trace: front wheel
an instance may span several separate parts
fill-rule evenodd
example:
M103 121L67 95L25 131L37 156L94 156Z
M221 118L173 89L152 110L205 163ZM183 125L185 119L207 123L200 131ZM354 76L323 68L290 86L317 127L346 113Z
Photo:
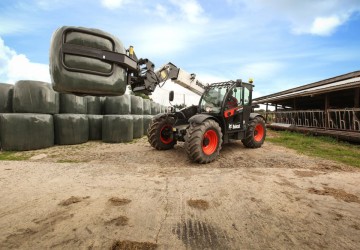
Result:
M212 120L207 120L200 124L190 124L190 125L186 132L185 138L185 142L184 147L190 159L195 162L200 163L208 163L214 161L217 157L221 149L222 141L222 134L221 129L219 125L216 121Z
M158 150L165 150L172 149L176 143L176 141L173 137L173 130L174 120L172 117L166 116L161 116L163 117L153 119L149 125L147 136L148 136L148 140L152 147L153 147Z
M265 122L263 118L259 116L258 116L249 121L248 127L246 132L245 137L242 141L242 142L245 147L252 148L257 148L261 147L264 142L266 135L266 129Z

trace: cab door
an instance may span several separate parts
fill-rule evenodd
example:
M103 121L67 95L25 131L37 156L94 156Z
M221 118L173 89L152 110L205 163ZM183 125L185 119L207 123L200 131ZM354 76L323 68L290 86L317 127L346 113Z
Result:
M225 125L227 126L227 130L229 133L236 132L243 129L244 128L243 119L243 108L244 110L243 102L244 96L243 98L244 91L242 86L236 86L234 87L229 89L226 96L225 100L224 109L223 115L225 120Z

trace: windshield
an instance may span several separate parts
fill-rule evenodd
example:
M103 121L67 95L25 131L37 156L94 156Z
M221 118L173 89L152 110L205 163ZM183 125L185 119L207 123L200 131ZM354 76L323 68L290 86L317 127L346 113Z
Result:
M200 112L215 113L220 113L223 99L227 91L227 87L222 87L224 88L211 88L209 89L204 93L200 102Z

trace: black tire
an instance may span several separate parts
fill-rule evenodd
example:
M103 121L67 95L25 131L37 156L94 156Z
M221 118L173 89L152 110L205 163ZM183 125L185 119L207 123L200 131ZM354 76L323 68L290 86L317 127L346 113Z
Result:
M151 144L151 146L158 150L167 150L172 149L177 142L176 141L173 137L173 133L172 130L174 123L174 119L171 117L167 116L163 116L163 117L156 118L152 120L149 126L147 134L149 143Z
M242 141L243 145L248 148L257 148L261 147L264 142L266 135L266 129L265 122L263 118L259 116L258 116L249 121L248 127L246 132L245 137Z
M191 124L187 130L185 137L185 142L184 146L187 153L190 159L195 162L204 164L209 163L215 160L218 156L221 149L222 141L222 134L221 129L219 125L216 121L212 120L206 120L200 124Z

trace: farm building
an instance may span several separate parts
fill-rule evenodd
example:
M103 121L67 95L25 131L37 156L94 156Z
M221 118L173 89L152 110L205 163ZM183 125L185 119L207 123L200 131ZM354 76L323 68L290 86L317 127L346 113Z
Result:
M266 105L266 118L269 128L297 131L315 134L332 136L337 138L355 142L360 142L360 71L353 72L331 78L301 86L254 99L254 104L262 104ZM275 107L275 111L269 111L269 106Z

